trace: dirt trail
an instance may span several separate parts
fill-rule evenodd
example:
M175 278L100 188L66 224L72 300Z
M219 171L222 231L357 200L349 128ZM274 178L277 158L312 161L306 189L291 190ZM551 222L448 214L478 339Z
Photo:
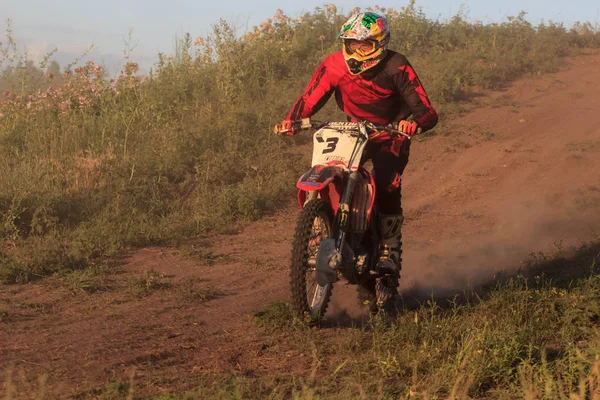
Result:
M90 294L74 290L88 283L89 277L69 285L54 278L28 285L0 287L0 304L7 311L0 315L0 371L10 370L17 392L28 398L40 389L39 376L47 377L44 385L54 398L90 394L114 381L127 382L133 374L137 394L147 395L193 388L205 372L234 371L252 376L275 370L280 374L305 371L310 368L311 358L287 347L285 334L271 336L254 327L247 315L268 303L288 298L287 267L297 209L293 206L253 224L247 224L235 235L198 237L192 244L202 259L186 258L167 248L148 248L135 251L120 261L116 274L109 275L102 290ZM437 136L414 143L411 161L404 177L405 237L405 264L401 288L407 297L420 293L461 290L490 278L495 270L519 268L521 260L531 252L552 250L561 240L565 245L589 238L600 227L600 151L600 54L571 59L571 70L536 78L521 80L504 92L494 92L478 98L481 107L457 120ZM355 289L337 286L332 315L350 307L350 314L356 315ZM324 337L333 334L323 329Z
M567 245L599 232L600 182L600 97L593 88L600 82L600 58L596 55L573 60L571 70L537 79L521 80L505 92L492 93L480 101L487 106L458 119L442 136L416 147L405 180L407 215L406 235L408 243L405 284L445 287L463 289L466 282L476 283L490 278L490 269L513 269L519 267L519 262L529 253L556 249L554 245Z

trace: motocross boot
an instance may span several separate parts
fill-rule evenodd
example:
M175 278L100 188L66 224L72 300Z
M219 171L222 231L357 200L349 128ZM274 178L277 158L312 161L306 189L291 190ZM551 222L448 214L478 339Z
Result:
M383 276L378 280L376 289L377 297L378 306L393 303L395 297L398 293L397 289L399 285L400 272L401 268L402 240L401 229L404 218L402 214L388 215L380 214L379 219L379 231L380 235L379 258L376 269Z
M379 226L380 242L377 267L377 271L384 275L399 276L401 268L401 256L402 252L401 248L402 242L402 238L401 229L404 218L402 214L391 215L379 214Z

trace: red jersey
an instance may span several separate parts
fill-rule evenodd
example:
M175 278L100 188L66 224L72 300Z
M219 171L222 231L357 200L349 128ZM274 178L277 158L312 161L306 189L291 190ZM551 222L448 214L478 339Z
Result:
M289 120L297 120L314 115L327 101L334 92L338 105L346 114L378 124L386 124L406 119L412 115L414 121L425 131L434 127L439 119L416 73L404 55L388 50L385 58L376 66L358 75L350 75L342 51L336 52L325 59L312 78L307 88L294 105L287 118Z

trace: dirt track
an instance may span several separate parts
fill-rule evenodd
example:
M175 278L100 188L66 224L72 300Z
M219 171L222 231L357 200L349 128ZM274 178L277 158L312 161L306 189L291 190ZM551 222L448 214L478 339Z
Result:
M105 289L91 294L73 291L52 279L29 285L0 287L0 302L7 311L0 319L0 371L10 370L18 394L27 399L39 390L39 377L47 377L44 385L54 398L83 394L117 380L127 382L134 373L135 392L141 396L192 389L204 372L235 371L248 375L302 373L310 369L311 358L287 347L285 334L272 337L255 328L247 314L273 301L288 298L287 269L296 210L293 206L284 211L243 228L239 234L198 238L192 243L205 254L200 261L182 257L168 248L147 248L136 251L121 260L116 273L108 276ZM405 264L401 288L405 297L433 293L453 293L490 279L495 271L518 268L527 254L551 250L590 238L600 225L600 93L600 54L571 59L571 70L520 81L504 92L493 92L474 99L483 106L455 121L437 136L414 144L411 161L404 177L405 237ZM359 315L353 288L337 287L331 314ZM155 271L156 290L146 296L139 296L139 277L151 270ZM207 302L192 297L193 290L203 290L210 295ZM333 334L324 328L324 337ZM195 275L201 282L189 281Z

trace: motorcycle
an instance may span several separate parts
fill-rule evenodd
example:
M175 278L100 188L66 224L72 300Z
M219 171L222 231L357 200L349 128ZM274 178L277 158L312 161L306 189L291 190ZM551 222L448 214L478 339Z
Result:
M331 298L334 283L342 277L359 288L359 301L369 306L371 312L375 313L381 305L381 299L379 282L384 276L376 270L379 243L377 209L375 205L375 183L373 175L364 165L363 155L367 142L377 136L386 135L390 138L404 137L409 140L409 136L388 125L378 125L367 121L351 122L313 122L304 118L296 127L300 130L314 129L312 167L297 180L298 200L301 211L298 218L293 242L290 277L293 311L300 317L308 316L313 321L319 321L325 314Z

